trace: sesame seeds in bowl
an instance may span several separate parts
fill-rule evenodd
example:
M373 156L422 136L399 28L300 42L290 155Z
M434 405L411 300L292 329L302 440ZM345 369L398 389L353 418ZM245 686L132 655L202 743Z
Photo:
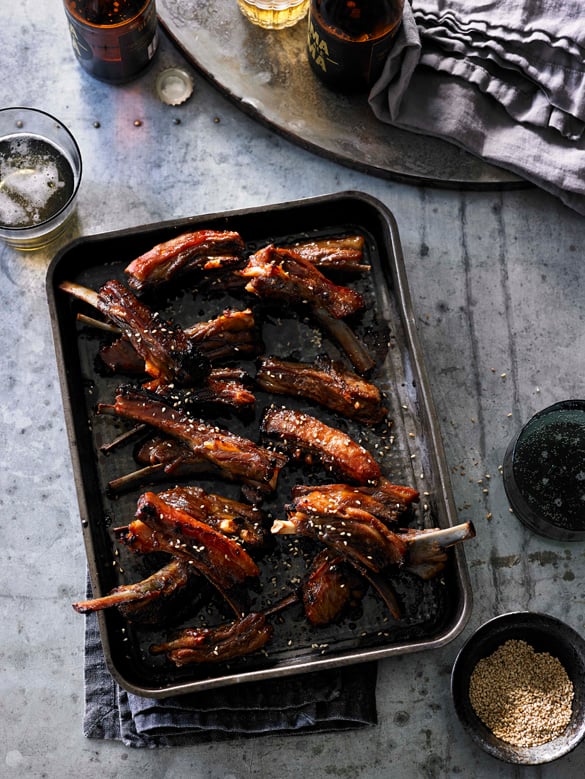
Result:
M493 756L509 763L533 765L550 762L575 749L585 734L585 641L575 630L552 616L531 612L512 612L495 618L482 625L465 644L456 658L451 674L451 691L457 715L467 732L478 745Z

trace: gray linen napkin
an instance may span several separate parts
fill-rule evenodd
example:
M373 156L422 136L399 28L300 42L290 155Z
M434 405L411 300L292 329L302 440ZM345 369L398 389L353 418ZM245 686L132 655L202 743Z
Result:
M442 138L493 164L512 171L549 192L580 213L585 214L585 15L581 0L488 0L479 3L469 0L413 0L405 5L405 15L398 43L389 56L384 72L369 95L370 106L379 119L410 131Z
M116 683L107 669L101 643L96 614L88 614L86 618L85 639L85 708L83 726L84 735L89 738L119 740L129 747L166 747L262 735L336 731L374 725L377 720L375 693L377 674L377 663L370 663L262 682L249 683L197 693L160 699L144 698L127 692Z
M545 128L549 127L572 139L580 138L585 128L585 69L584 65L585 19L583 0L490 0L479 3L472 0L412 0L423 45L421 64L461 78L476 85L479 91L494 97L517 121Z
M414 72L419 63L421 54L421 43L420 34L410 4L405 2L402 23L382 72L379 78L370 91L369 98L370 105L379 119L388 123L399 122L401 104L410 87L410 83Z

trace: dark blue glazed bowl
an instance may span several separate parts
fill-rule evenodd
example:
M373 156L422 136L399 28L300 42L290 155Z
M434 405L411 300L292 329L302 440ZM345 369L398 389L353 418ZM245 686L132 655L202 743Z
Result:
M559 402L536 413L526 424L508 446L503 463L503 477L505 490L511 507L516 517L531 530L543 536L560 541L585 541L585 400L573 399Z

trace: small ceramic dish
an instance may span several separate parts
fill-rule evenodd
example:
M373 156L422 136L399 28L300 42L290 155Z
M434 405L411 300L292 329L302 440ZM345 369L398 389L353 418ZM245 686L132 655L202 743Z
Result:
M569 399L557 403L536 413L524 426L508 447L503 461L503 473L504 485L510 505L516 516L523 524L540 535L559 541L585 541L585 519L583 509L583 502L585 498L585 399Z
M531 612L512 612L497 617L485 623L473 634L460 651L453 666L451 678L451 691L456 712L463 726L476 744L493 756L509 763L533 765L551 762L573 750L585 736L585 640L575 630L556 618L543 614ZM495 736L476 714L470 699L470 679L478 662L491 655L508 640L521 640L531 645L537 653L545 652L558 659L573 684L574 694L570 721L562 734L548 742L537 746L515 746Z

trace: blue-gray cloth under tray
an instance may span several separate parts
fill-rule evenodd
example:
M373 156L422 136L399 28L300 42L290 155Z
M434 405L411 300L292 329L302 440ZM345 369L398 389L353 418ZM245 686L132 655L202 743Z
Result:
M96 614L87 614L86 619L85 668L85 708L83 726L84 735L89 738L118 740L131 747L166 747L272 734L297 734L345 730L373 725L377 722L376 695L377 664L373 662L258 682L248 683L162 699L143 698L126 691L117 684L107 669L100 638Z

